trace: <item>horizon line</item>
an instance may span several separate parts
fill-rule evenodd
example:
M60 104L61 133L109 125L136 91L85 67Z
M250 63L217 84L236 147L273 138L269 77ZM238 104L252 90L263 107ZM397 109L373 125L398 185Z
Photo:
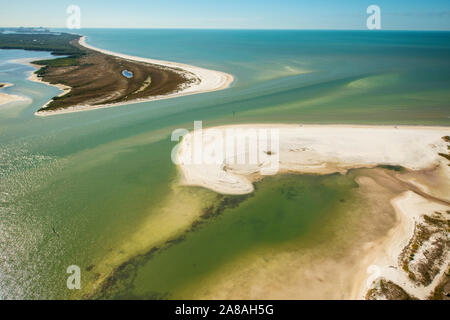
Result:
M264 31L368 31L372 32L395 31L425 32L450 32L450 29L386 29L370 30L365 28L357 29L333 29L301 28L227 28L205 27L86 27L78 29L69 29L65 27L56 27L34 26L0 26L0 29L15 28L42 28L51 30L54 29L62 30L62 29L74 32L78 30L89 29L106 29L117 30L121 29L136 30L228 30L232 31L233 30Z

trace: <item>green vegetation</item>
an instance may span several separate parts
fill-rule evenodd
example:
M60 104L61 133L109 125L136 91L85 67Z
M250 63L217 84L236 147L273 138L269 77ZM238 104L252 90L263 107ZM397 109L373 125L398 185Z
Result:
M439 153L439 155L445 158L450 161L450 155L449 154Z
M410 240L408 245L404 248L400 259L402 262L402 269L407 273L409 278L414 281L418 281L416 276L409 268L410 262L414 260L415 255L420 247L422 246L424 242L430 238L432 234L425 225L421 224L416 224L414 234Z
M395 165L378 165L379 168L381 168L394 171L400 172L404 170L405 169L401 166Z
M76 57L70 56L72 57L67 57L56 59L33 61L34 64L45 66L62 67L73 66L80 65L79 61L80 60Z
M61 34L0 34L0 49L17 49L41 51L49 51L54 55L81 56L84 51L80 48L71 44L72 41L80 38L80 35L63 33Z
M448 232L450 232L450 220L441 219L442 215L443 214L439 212L435 212L435 216L433 217L428 215L424 215L423 217L425 221L426 222L431 225L433 225L447 231Z
M443 279L441 281L436 287L432 294L427 298L430 300L450 300L450 268L448 268L444 275Z
M40 77L42 77L47 71L48 70L48 66L45 66L39 69L40 70L35 71L35 75L36 74Z
M0 34L0 49L18 49L38 51L47 51L56 56L67 56L62 58L46 60L34 61L33 63L38 65L59 67L74 66L79 65L79 58L86 54L84 49L74 44L74 42L80 38L80 35L62 33L60 34ZM46 71L45 67L35 72L41 77Z
M378 300L382 299L393 300L418 300L413 296L409 295L405 290L398 285L391 281L383 278L379 280L376 286L372 288L367 292L366 297L367 300Z
M60 56L59 58L34 61L33 64L38 65L39 70L34 73L45 82L52 84L61 84L71 88L70 92L55 98L38 111L62 109L73 106L86 104L93 105L110 104L125 101L145 98L149 96L163 95L177 91L180 85L188 81L182 74L168 68L162 68L154 65L135 62L99 53L84 47L79 44L80 35L61 33L38 33L30 34L17 33L13 34L0 34L0 49L14 49L47 51ZM126 80L122 74L124 69L133 73L133 78Z
M42 34L48 34L52 32L48 29L41 27L20 27L16 28L12 27L13 28L8 27L6 28L0 28L0 33L6 32L4 33L21 33L21 34L25 33Z

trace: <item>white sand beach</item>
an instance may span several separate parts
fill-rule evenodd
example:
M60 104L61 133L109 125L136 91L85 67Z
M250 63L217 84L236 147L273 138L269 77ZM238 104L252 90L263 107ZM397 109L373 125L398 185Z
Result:
M371 167L382 165L402 166L412 170L418 170L441 165L447 169L443 171L450 178L449 170L444 164L447 160L437 153L447 153L447 143L441 138L450 134L450 128L444 127L386 126L314 125L281 125L250 124L225 126L203 129L203 141L200 147L203 151L203 159L215 157L215 161L205 161L193 163L192 159L198 144L194 131L185 136L179 146L177 160L185 184L200 186L225 194L245 194L253 191L252 181L257 177L279 173L293 172L325 174L345 171L352 168ZM271 132L278 134L279 145L270 146L270 137L264 143L264 136L258 136L259 130L267 130L267 138ZM250 143L251 148L236 152L236 143L226 143L243 139ZM237 161L239 157L250 159L249 153L256 150L259 158L241 163Z
M172 69L182 74L193 81L178 91L173 93L129 101L111 104L95 105L79 105L59 110L37 111L34 115L41 116L46 116L92 110L96 109L126 105L172 98L188 95L216 91L225 89L230 87L235 78L232 75L222 72L189 65L180 63L152 59L132 56L97 48L86 43L86 37L82 37L78 40L80 45L95 51L129 60L148 63ZM66 94L70 87L59 85L55 85L64 91L60 95ZM33 73L29 79L33 81L42 81ZM37 69L41 66L32 65ZM50 101L43 106L44 108Z

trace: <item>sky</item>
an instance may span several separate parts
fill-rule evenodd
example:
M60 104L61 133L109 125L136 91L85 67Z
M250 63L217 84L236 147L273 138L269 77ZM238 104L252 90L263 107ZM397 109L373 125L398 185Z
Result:
M203 28L236 29L365 29L368 16L366 10L369 5L378 5L381 11L381 28L388 30L450 30L450 0L275 0L112 0L0 0L0 27L39 26L54 28L64 28L69 15L65 12L70 4L79 6L81 13L81 28Z

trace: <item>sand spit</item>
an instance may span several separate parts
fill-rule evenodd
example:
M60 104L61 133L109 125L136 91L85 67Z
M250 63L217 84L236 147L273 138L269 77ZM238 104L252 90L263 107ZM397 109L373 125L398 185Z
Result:
M80 105L58 110L38 111L34 115L41 116L45 116L77 112L131 104L173 98L188 95L216 91L225 89L230 87L234 79L232 75L217 71L179 63L152 59L132 56L101 49L86 44L84 36L79 39L79 44L84 47L105 54L129 60L152 64L171 69L186 76L189 79L195 79L178 91L173 93L128 101L110 104L94 105ZM60 95L66 94L70 87L59 85L54 85L64 91ZM33 74L30 79L33 81L41 81ZM42 108L46 106L50 101L49 100ZM39 68L41 66L33 66Z
M447 143L441 138L450 134L450 128L443 127L385 126L308 125L274 125L251 124L216 127L204 129L196 135L196 130L185 136L179 146L177 159L182 175L184 184L200 186L225 194L245 194L253 191L252 181L264 175L288 172L325 174L345 171L352 168L371 167L382 165L401 166L413 170L417 170L439 166L448 161L438 153L447 153ZM239 150L238 141L244 141L246 148ZM450 176L447 165L442 174ZM202 153L199 157L198 150Z

